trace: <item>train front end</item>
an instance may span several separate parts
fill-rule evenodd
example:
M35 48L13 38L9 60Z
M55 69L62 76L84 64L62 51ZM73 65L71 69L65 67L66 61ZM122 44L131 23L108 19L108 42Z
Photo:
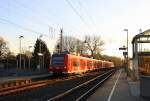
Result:
M67 55L65 54L53 54L52 56L51 63L49 68L49 72L54 74L58 74L67 73L67 62L66 64L67 60L66 59Z

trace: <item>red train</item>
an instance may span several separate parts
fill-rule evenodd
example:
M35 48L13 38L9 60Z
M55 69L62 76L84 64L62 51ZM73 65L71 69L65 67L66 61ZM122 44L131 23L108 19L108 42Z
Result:
M80 56L73 55L69 54L53 54L50 67L49 68L49 72L54 73L78 73L85 72L90 70L94 70L102 68L110 68L114 67L114 64L112 62L99 60L88 58Z

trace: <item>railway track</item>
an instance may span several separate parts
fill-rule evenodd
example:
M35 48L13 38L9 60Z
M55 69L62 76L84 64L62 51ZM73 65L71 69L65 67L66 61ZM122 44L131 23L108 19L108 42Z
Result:
M14 85L12 85L13 83L12 82L10 87L5 87L0 89L0 96L4 96L15 93L25 91L30 90L44 86L49 84L52 83L51 80L45 80L33 82L30 80L25 80L21 82L18 82L18 81L14 83Z
M7 82L0 83L0 96L6 96L12 94L18 93L19 92L31 90L37 88L43 87L44 86L48 85L52 84L51 85L55 83L60 82L67 80L69 80L77 77L73 76L71 76L67 77L69 76L65 76L63 77L49 77L51 78L47 80L47 79L45 80L40 80L40 79L36 81L37 80L32 80L29 78L19 79L15 81ZM43 77L41 78L43 79Z
M22 85L18 85L18 87L10 88L9 87L5 90L3 90L3 94L1 94L0 99L0 100L5 101L40 101L44 101L49 100L63 93L65 94L64 95L62 98L62 96L59 98L57 99L67 100L68 98L71 98L72 95L69 95L76 92L76 91L84 91L79 89L81 89L81 88L86 90L86 91L88 90L84 88L81 86L86 86L89 84L93 86L98 83L94 81L97 80L99 81L101 80L97 78L104 78L102 77L109 73L109 72L107 73L103 71L99 71L95 72L91 72L86 74L73 76L65 77L54 78L50 80L45 80L33 82L31 81L25 84L22 83ZM65 92L72 88L74 88L71 92L67 94L64 93L64 92ZM80 96L84 94L83 92L81 93L79 92ZM73 101L71 100L73 99L69 99L69 101ZM66 96L66 95L70 97L64 97ZM52 100L58 100L56 99L54 99ZM87 86L88 89L89 91L89 89ZM94 82L95 84L93 84ZM95 80L94 79L95 77ZM74 95L73 96L74 98Z
M115 70L111 70L107 72L92 79L81 84L66 91L51 98L46 101L80 101L84 100L96 90L96 88L97 88L106 80L115 72Z
M18 80L11 82L5 82L0 84L0 96L5 96L11 94L13 94L19 92L26 91L41 87L51 84L58 82L61 82L62 81L71 79L71 76L70 78L66 77L61 77L63 78L52 78L49 80L41 80L37 81L33 80L33 81L30 79L24 79Z

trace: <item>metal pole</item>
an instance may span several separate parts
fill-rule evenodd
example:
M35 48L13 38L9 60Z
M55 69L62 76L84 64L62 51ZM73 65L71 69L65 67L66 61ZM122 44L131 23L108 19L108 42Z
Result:
M6 69L8 69L8 56L7 58L6 61L7 59L6 64Z
M16 59L16 67L17 71L19 66L18 65L18 59Z
M26 70L26 67L25 69L26 66L26 62L25 64L26 61L24 57L23 61L24 59L24 70Z
M43 56L43 68L45 67L44 64L45 66L44 61L44 53Z
M63 29L61 29L60 32L60 52L64 51L63 50Z
M127 63L127 74L128 72L128 29L125 29L123 30L127 32L127 61L126 59Z
M19 46L20 54L20 61L19 59L20 66L19 66L21 70L21 38L25 38L22 36L19 37L20 43L20 48Z
M28 56L29 60L28 63L29 61L28 65L29 71L30 69L30 56L29 58Z
M41 41L42 35L40 35L39 38L39 52L41 55ZM40 68L39 66L39 72L41 68L41 63L40 56L39 54L39 64Z
M127 31L127 69L128 67L128 29Z
M30 57L31 59L30 55L30 53L28 59L29 57L29 71L30 69ZM30 48L32 48L32 46L29 46L29 54L30 52Z
M21 37L19 37L20 41L20 52L19 65L19 69L21 69Z
M41 59L40 61L41 57L39 55L39 65L41 70ZM40 41L40 45L38 46L40 46L39 53L41 53L41 39Z

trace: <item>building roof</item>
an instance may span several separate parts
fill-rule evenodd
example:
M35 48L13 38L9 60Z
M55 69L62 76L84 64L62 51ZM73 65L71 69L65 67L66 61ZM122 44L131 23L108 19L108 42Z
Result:
M143 32L141 32L145 35L150 35L150 29L147 30Z
M138 41L136 40L143 38L147 38L147 40L143 40L140 40L139 43L142 43L142 42L143 41L143 43L149 43L150 43L150 29L149 29L145 31L140 33L135 36L134 37L132 41L132 44L136 42L134 41Z

